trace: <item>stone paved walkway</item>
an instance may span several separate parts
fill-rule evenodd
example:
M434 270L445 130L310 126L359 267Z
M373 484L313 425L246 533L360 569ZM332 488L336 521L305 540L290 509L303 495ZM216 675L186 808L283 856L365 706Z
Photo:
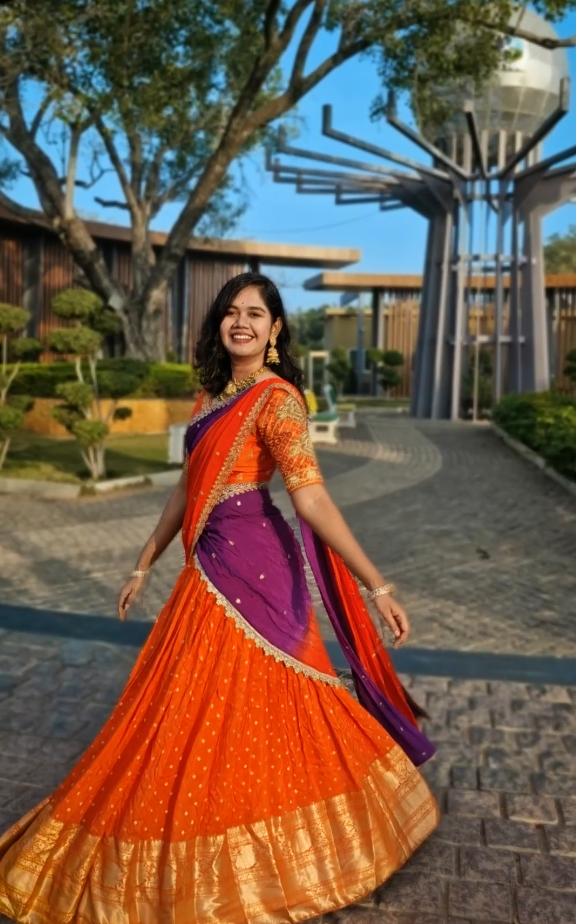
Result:
M485 428L414 423L406 419L364 413L356 433L335 451L321 450L320 457L329 488L370 555L398 583L414 626L414 643L419 647L576 656L576 499L515 456ZM431 714L427 730L439 753L423 770L438 798L444 816L439 829L395 877L366 902L325 918L338 924L514 924L576 924L576 686L562 687L407 676L404 681ZM137 652L128 646L0 630L0 829L5 828L55 788L101 727L118 697ZM145 491L74 503L32 501L0 495L0 602L112 616L117 589L164 504L166 491ZM181 562L176 544L149 590L150 619L166 597ZM290 513L288 498L277 492L278 503Z
M568 656L576 656L576 499L512 453L487 428L434 423L419 423L403 418L362 413L359 429L335 451L320 450L320 459L331 493L369 554L398 586L413 622L413 643L420 647ZM114 616L117 592L154 525L168 495L166 490L139 491L77 502L44 502L12 496L0 496L0 602ZM182 562L180 545L176 541L156 569L146 596L148 612L135 608L135 618L154 618L171 589ZM276 500L290 514L291 504L276 480Z
M453 681L429 677L404 678L414 696L428 707L432 719L426 731L438 746L438 754L423 770L445 813L439 829L406 865L367 902L325 918L325 924L347 920L355 924L423 924L574 924L576 920L576 687L531 687L520 684ZM0 639L0 830L10 825L57 786L107 719L137 654L134 648L4 632Z

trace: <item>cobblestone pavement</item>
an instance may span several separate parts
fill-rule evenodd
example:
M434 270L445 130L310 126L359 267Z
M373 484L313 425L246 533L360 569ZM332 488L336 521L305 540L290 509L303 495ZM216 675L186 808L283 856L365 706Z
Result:
M324 924L502 924L575 924L576 914L576 688L405 677L404 681L417 699L427 705L432 718L426 731L438 747L438 754L423 770L439 801L444 816L438 830L398 873L365 902L324 918ZM118 697L136 655L135 648L14 633L2 633L0 663L0 830L10 825L55 788L102 726Z
M362 413L357 431L343 431L345 438L335 450L321 449L319 454L329 489L371 557L397 585L413 621L413 643L419 647L576 656L576 499L514 454L487 427L412 421L404 417ZM12 496L0 496L0 602L114 616L117 592L154 524L168 495L166 490L139 491L74 502L41 501ZM177 541L157 567L146 596L147 613L134 609L135 618L154 618L170 591L183 559ZM280 506L290 515L290 503L277 480L274 494ZM323 632L331 634L321 613Z

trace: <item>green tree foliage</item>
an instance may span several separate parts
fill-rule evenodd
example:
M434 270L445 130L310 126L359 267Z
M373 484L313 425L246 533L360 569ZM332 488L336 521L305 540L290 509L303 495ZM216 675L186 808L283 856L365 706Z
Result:
M478 358L478 411L482 416L493 406L493 360L491 352L481 348ZM475 373L476 363L474 352L472 352L469 358L468 366L463 377L462 390L462 401L464 413L471 414L474 404Z
M563 234L552 234L544 247L545 268L547 273L572 273L576 272L576 225L570 225L567 232Z
M550 465L558 471L571 479L576 480L576 402L568 398L563 398L552 393L540 393L530 394L511 394L504 397L494 409L493 415L495 422L511 436L535 451Z
M192 234L225 233L243 205L234 186L232 165L265 140L308 94L336 69L358 55L371 55L385 87L414 93L420 115L433 107L436 87L451 81L484 80L503 59L501 35L508 32L513 0L172 0L13 0L0 5L0 128L9 154L0 164L0 182L5 188L23 170L32 179L42 210L41 219L0 191L0 202L24 218L54 228L93 289L119 316L130 355L143 358L164 359L162 314L169 285ZM98 206L125 209L131 227L132 283L128 290L115 280L75 206L76 187L93 190ZM150 227L165 205L177 203L178 210L161 255L154 250ZM557 19L575 6L575 0L538 0L532 6ZM99 180L112 170L120 192L114 200L97 196Z
M574 389L576 392L576 349L570 351L566 356L566 364L564 370L564 375L570 379L573 384Z
M71 326L52 331L48 338L48 345L53 352L74 356L77 380L59 382L54 389L63 402L53 409L53 416L78 441L83 459L94 482L106 476L105 445L112 419L126 418L131 412L129 408L117 406L119 399L133 393L141 383L141 376L126 370L98 370L98 355L100 351L102 334L86 325L100 309L92 293L79 289L69 289L58 294L52 301L52 311L60 318L67 321ZM108 411L104 412L102 401L104 396L112 399Z
M391 390L402 383L402 377L398 371L404 364L404 356L400 351L394 350L385 350L382 354L382 361L380 373L380 382L386 395L389 396Z
M399 368L403 366L405 361L404 355L400 351L394 350L381 350L377 348L369 348L366 352L367 360L375 370L385 394L388 397L392 389L400 385L402 381L402 377L399 372Z
M341 346L337 346L331 352L331 357L327 367L331 382L339 394L343 393L349 381L353 371L346 349Z
M291 331L296 344L308 350L319 350L323 347L325 323L325 310L330 306L325 305L317 308L300 309L292 314L290 318Z
M32 344L39 345L30 338L19 337L28 323L30 315L28 311L17 306L3 303L0 307L0 333L1 353L0 376L0 471L3 466L9 449L12 435L17 430L22 426L25 413L31 405L30 400L24 396L11 396L9 392L19 372L21 363L17 362L9 368L8 363L9 353L19 356L19 344L27 343L28 349L32 350Z

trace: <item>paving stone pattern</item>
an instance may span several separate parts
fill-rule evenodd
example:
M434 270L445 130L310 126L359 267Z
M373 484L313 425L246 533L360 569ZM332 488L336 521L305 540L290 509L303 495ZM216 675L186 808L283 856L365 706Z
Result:
M444 816L438 830L390 881L364 902L323 918L323 924L536 924L575 924L576 912L576 687L530 687L521 684L406 677L402 680L432 716L425 729L438 748L437 756L422 769L439 801ZM121 691L137 651L101 643L58 639L5 631L0 640L0 829L5 829L47 795L59 784L106 720Z
M420 647L576 657L576 499L517 456L486 427L415 421L373 413L360 413L357 431L343 431L344 438L335 450L320 449L319 456L330 491L373 560L397 584L413 623L413 644ZM0 496L0 601L7 603L114 616L117 593L156 521L169 493L162 490L140 490L108 497L72 502L42 501L13 496ZM142 607L137 603L132 614L139 619L154 618L169 594L182 563L181 545L176 540L155 570ZM291 515L291 505L278 480L274 482L275 498L282 510ZM331 635L327 620L319 613L324 633Z

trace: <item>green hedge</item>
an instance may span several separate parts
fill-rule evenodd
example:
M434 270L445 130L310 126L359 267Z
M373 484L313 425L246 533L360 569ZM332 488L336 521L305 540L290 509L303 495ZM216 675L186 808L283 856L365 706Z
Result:
M576 481L576 400L550 393L509 395L502 399L494 409L493 416L495 423L513 437L540 455L552 467L562 474Z
M106 398L111 380L120 376L129 376L135 379L135 387L131 397L187 398L200 387L194 369L189 364L155 363L125 358L103 360L98 363L98 369L101 374L101 395ZM57 361L49 363L23 363L11 390L13 394L27 395L38 398L58 398L57 389L59 385L76 379L75 364L65 361Z

